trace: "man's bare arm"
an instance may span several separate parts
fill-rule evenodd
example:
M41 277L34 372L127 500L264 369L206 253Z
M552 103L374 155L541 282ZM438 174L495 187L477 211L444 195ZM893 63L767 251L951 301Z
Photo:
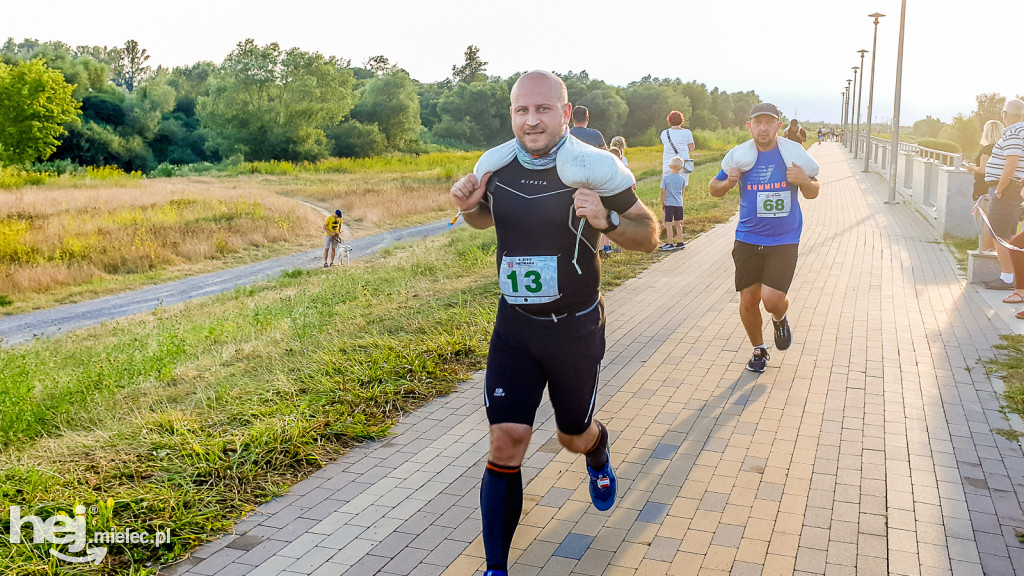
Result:
M638 200L629 210L620 215L620 226L614 231L607 234L608 238L625 249L651 253L657 248L660 231L654 215L642 201Z
M709 190L711 195L715 197L722 197L739 182L740 169L734 168L730 170L727 180L718 180L717 177L713 177L709 183Z
M494 226L493 218L488 206L481 204L486 191L486 185L491 173L486 174L479 182L472 172L459 180L452 186L451 193L454 201L466 223L471 227L478 229L485 229Z
M620 221L617 229L606 234L609 238L627 250L651 252L657 248L660 230L653 214L638 198L633 206L624 213L620 214ZM573 196L577 216L587 218L590 225L599 230L609 227L609 211L603 204L599 195L591 190L579 188Z

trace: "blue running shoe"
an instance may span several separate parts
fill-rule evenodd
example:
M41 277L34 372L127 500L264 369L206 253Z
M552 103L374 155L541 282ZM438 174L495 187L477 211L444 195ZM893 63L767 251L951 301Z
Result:
M608 461L602 470L595 470L588 465L587 468L590 478L590 483L589 488L594 506L600 511L605 511L611 508L615 501L617 485L616 479L610 463L610 453L606 450L606 454Z
M484 572L484 576L507 576L507 572L504 570L491 569Z

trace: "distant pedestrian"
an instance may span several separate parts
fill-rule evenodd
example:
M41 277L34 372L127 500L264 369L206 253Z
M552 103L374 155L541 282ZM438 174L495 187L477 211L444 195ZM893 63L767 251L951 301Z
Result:
M981 148L977 154L973 165L965 165L966 170L974 175L975 179L972 198L977 204L979 209L988 216L989 208L988 185L985 180L985 174L986 166L991 155L995 144L1000 138L1005 128L1002 123L997 120L990 120L985 124L980 142ZM985 252L994 252L994 240L991 233L981 219L981 214L976 214L976 218L980 231L979 250Z
M341 240L341 234L343 223L342 210L335 210L334 214L328 216L322 228L326 234L324 244L324 261L323 268L333 266L336 254L336 250ZM331 259L328 262L328 253Z
M796 119L793 119L785 133L785 137L788 139L802 144L806 142L807 138L805 130L801 127Z
M599 131L588 127L589 119L589 110L584 106L576 106L572 112L572 118L573 126L570 130L570 134L580 140L595 147L603 149L607 147L603 134Z
M628 159L625 157L626 143L624 137L620 136L616 136L611 139L610 147L614 148L618 148L620 152L620 158L624 165L628 167L629 165Z
M670 172L662 177L660 188L661 200L664 216L664 226L666 233L666 243L659 247L659 250L668 251L685 248L682 240L683 198L686 182L681 172L684 164L683 159L677 156L672 158L669 164ZM673 242L673 231L675 235L675 242Z
M690 160L696 145L691 131L683 127L686 118L680 111L672 110L667 117L668 129L662 131L659 137L663 146L663 174L670 173L669 164L672 158L677 156L685 160ZM688 180L688 175L684 172L684 179Z

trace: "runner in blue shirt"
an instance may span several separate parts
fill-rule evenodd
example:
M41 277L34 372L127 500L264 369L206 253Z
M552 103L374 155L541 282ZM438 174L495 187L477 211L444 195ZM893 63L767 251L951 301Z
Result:
M790 302L787 296L795 272L802 222L799 195L809 200L818 196L819 182L795 164L787 167L779 148L778 133L783 126L777 106L767 103L759 103L753 108L747 125L757 151L757 159L752 168L744 173L735 167L727 173L723 169L710 183L710 194L720 198L736 184L740 184L740 214L733 251L736 290L740 293L740 319L755 349L746 369L763 373L769 356L764 344L760 303L772 316L776 349L786 350L792 342L792 333L786 315Z

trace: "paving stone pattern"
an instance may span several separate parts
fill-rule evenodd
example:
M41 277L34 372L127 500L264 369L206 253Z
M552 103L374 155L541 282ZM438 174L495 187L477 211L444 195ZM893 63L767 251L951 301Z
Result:
M542 406L524 469L525 507L512 552L512 576L561 575L807 574L996 575L1024 574L1024 550L1014 531L1023 526L1024 462L1020 447L992 431L1022 424L999 413L1000 383L979 365L1008 326L966 282L928 224L909 205L886 206L887 185L879 176L858 171L837 143L812 148L823 168L820 198L804 202L805 226L790 315L796 341L788 351L772 350L767 372L759 375L743 370L751 351L738 318L730 252L735 222L717 227L607 295L608 349L602 373L598 416L612 433L612 459L619 481L619 500L608 513L591 507L582 458L559 449L549 404ZM199 548L190 559L161 571L169 575L474 575L484 567L478 492L487 449L487 426L482 404L482 374L454 392L405 417L390 439L358 447L236 525L235 533Z

